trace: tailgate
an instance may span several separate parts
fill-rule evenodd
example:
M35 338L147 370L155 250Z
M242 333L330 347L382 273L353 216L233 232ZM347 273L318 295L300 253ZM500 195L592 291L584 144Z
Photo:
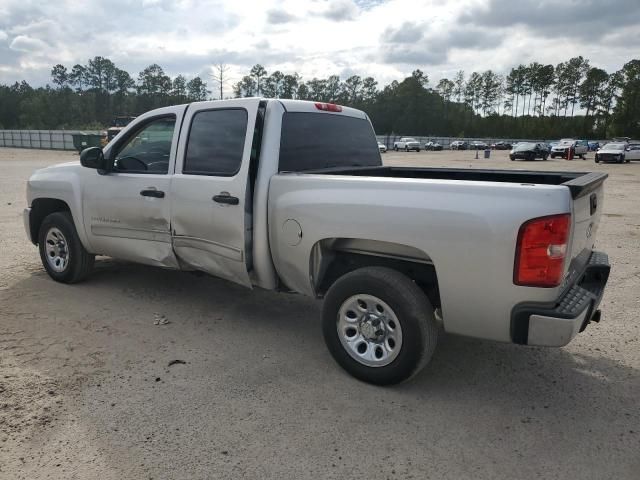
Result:
M604 181L608 175L601 173L589 173L563 184L570 188L573 199L572 217L573 227L569 257L571 261L565 280L569 280L574 272L581 272L594 246L604 200Z

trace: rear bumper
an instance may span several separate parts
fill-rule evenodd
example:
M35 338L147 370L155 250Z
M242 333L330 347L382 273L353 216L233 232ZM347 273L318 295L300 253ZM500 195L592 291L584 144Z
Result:
M548 304L532 303L525 303L517 305L513 309L511 317L511 336L514 343L529 345L561 347L567 344L580 332L584 330L591 320L600 321L600 314L598 307L602 298L610 270L609 258L605 253L593 251L583 271L556 301Z

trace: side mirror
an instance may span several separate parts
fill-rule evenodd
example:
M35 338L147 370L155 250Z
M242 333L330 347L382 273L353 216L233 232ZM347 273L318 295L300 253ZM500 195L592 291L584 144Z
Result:
M91 147L83 150L80 155L80 161L81 165L87 168L102 170L106 170L106 163L104 155L102 149L99 147Z

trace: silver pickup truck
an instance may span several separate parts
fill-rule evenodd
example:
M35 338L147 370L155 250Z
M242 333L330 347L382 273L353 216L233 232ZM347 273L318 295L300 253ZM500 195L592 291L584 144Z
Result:
M56 282L75 283L89 275L96 255L105 255L170 269L200 271L249 287L295 292L324 300L322 324L326 343L335 360L355 377L376 384L394 384L412 376L429 361L435 349L441 323L445 332L524 345L563 346L600 315L598 308L610 269L607 256L593 249L602 206L605 174L390 167L383 165L371 123L364 112L332 104L289 100L235 99L162 108L139 116L105 147L84 150L79 161L37 170L28 181L28 207L23 215L28 236L38 246L44 268Z

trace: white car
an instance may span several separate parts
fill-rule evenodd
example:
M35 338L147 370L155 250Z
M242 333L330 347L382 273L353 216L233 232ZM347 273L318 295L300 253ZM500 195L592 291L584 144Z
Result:
M382 144L383 143L378 142L378 146L380 153L385 153L387 152L387 148L386 145Z
M624 142L611 142L598 149L595 155L595 163L604 162L628 163L632 160L640 160L640 144L628 144Z
M421 146L419 142L415 139L411 137L403 137L398 141L394 142L393 149L396 151L403 150L407 151L414 150L418 152L421 150Z
M572 150L573 155L571 156L584 159L588 151L588 142L585 140L562 139L558 144L552 147L550 155L553 160L557 156L568 159L570 150Z

